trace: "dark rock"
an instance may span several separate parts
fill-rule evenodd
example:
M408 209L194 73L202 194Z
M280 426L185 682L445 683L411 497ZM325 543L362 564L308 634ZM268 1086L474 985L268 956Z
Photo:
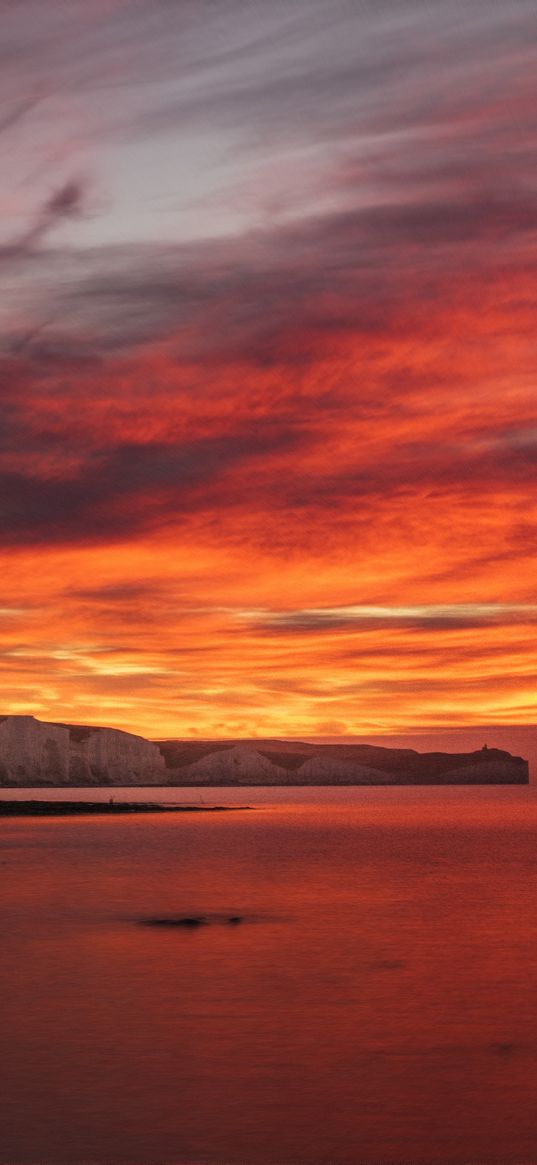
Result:
M245 922L245 917L238 915L229 916L225 915L188 915L186 916L168 916L143 919L138 920L141 925L156 927L180 927L190 929L213 924L217 925L232 926L237 926Z
M207 918L200 916L186 916L178 918L155 918L142 920L142 924L148 926L176 927L191 928L195 928L207 924Z

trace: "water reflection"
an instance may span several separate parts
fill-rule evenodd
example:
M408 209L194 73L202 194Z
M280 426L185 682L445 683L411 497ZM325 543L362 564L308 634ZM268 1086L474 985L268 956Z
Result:
M250 814L122 819L3 821L1 900L4 942L0 978L5 1048L1 1071L5 1110L0 1161L5 1165L181 1165L197 1162L218 1165L362 1165L464 1165L519 1165L537 1160L537 893L536 806L531 790L465 791L424 801L406 790L391 793L379 817L379 795L353 803L277 805ZM209 925L141 927L143 918L208 918ZM223 918L255 919L255 925L222 925Z

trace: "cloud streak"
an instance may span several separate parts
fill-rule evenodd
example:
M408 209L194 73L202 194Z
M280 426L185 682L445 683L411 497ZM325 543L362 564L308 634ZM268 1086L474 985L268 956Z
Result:
M82 213L83 201L83 188L80 182L74 180L70 180L57 189L47 200L44 205L21 235L13 241L0 247L0 261L7 258L12 260L30 254L47 236L54 226L66 219L76 218Z
M240 612L238 618L252 623L262 630L279 632L284 631L311 633L335 630L409 628L428 632L483 628L495 625L508 625L514 623L534 624L537 620L537 605L526 604L512 605L471 603L465 604L438 604L403 607L381 607L361 605L343 606L339 608L307 609L292 611L266 611Z

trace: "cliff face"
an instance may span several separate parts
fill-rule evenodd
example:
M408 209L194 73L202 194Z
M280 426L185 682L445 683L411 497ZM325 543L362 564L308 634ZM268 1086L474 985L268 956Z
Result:
M301 742L267 741L233 742L183 742L160 742L167 766L167 783L179 786L204 784L223 785L342 785L477 784L525 784L529 781L528 765L526 761L501 750L487 749L465 754L420 754L410 749L391 749L368 745L319 745Z
M178 771L181 777L187 776L189 783L194 784L280 784L286 783L286 770L270 762L252 747L238 745L228 749L215 751ZM170 769L167 774L170 781Z
M301 785L526 784L529 779L527 762L502 750L486 749L467 754L419 753L409 749L391 749L370 745L322 745L292 741L189 741L152 743L141 737L117 730L40 722L31 716L0 716L0 786L169 785L176 787L234 785Z
M361 763L344 760L339 760L329 756L314 756L307 760L296 770L295 777L299 777L301 783L316 785L345 784L368 784L393 783L395 778L392 773L387 773Z
M158 747L145 739L118 730L94 728L84 728L41 722L30 716L9 716L0 720L0 784L25 786L40 785L99 785L164 783L166 779L164 759Z

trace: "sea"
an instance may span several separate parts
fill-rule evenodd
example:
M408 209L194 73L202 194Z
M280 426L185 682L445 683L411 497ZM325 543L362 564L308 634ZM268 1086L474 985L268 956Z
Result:
M0 1165L537 1165L537 788L532 786L442 787L1 790L4 798L148 800L251 807L237 812L83 817L0 819L0 1033ZM178 919L204 919L200 924L158 925Z

